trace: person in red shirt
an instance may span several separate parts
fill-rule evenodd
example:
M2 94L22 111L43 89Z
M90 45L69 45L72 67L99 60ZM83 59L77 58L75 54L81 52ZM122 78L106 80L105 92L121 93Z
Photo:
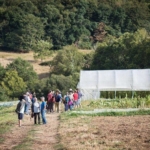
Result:
M51 112L53 112L53 94L51 90L50 90L47 96L47 100L48 110Z
M75 108L77 108L78 102L78 95L77 90L75 90L73 96L74 100L74 104Z

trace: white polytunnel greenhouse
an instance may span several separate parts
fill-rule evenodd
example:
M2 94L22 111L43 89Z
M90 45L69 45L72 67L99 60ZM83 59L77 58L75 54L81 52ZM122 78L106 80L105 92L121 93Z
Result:
M77 88L80 89L83 95L82 99L86 100L91 99L99 99L100 97L100 91L150 91L150 69L128 69L126 70L94 70L80 71L80 78Z

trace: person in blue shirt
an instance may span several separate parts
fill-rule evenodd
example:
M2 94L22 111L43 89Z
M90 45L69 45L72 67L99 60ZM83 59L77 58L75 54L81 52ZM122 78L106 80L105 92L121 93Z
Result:
M46 124L47 123L46 118L46 105L45 98L43 97L41 97L41 102L42 100L41 104L41 108L40 106L41 111L41 115L43 124Z

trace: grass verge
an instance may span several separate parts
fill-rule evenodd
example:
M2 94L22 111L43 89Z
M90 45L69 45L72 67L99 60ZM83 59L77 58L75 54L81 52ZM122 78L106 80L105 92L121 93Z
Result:
M80 113L80 111L77 113L73 112L67 113L64 114L68 116L68 117L72 117L83 116L81 115L86 116L127 116L142 115L150 115L150 110L141 110L143 109L136 111L122 112L113 112L115 111L109 112L97 112L96 114L96 112L92 114L92 113L87 114L89 113L83 113L85 112Z
M15 107L13 106L9 107L0 107L0 143L1 143L5 140L2 135L9 131L13 125L14 125L17 120L16 114L14 113Z

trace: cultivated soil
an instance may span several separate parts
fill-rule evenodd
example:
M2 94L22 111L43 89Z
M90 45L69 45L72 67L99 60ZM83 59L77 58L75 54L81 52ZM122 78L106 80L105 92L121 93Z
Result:
M62 123L61 124L59 131L61 136L62 142L67 150L121 150L149 150L150 148L150 116L148 115L146 116L142 116L110 117L98 117L82 116L76 118L64 119Z
M60 114L55 112L53 113L46 113L47 123L46 125L40 124L42 125L34 125L34 121L32 117L32 120L29 115L25 115L24 118L22 127L19 127L17 123L17 114L16 117L16 124L12 127L10 131L3 135L4 141L0 145L0 150L42 150L40 149L49 150L108 150L149 150L150 146L150 115L142 116L135 116L113 117L83 116L71 117L61 116L61 122L60 119Z

